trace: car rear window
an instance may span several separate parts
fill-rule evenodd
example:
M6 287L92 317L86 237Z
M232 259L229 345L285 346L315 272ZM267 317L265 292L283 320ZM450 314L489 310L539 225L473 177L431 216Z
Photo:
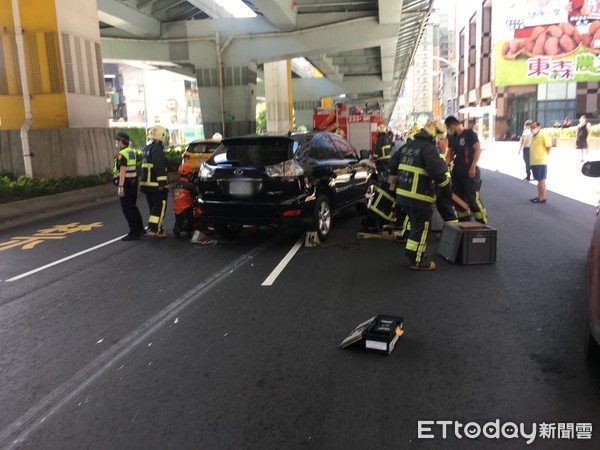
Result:
M206 153L211 153L215 151L221 143L190 143L186 150L191 153L197 154Z
M277 164L291 159L293 155L293 141L285 138L260 138L258 139L235 139L227 140L211 157L210 162L214 164L226 164L236 166L247 166L262 167Z

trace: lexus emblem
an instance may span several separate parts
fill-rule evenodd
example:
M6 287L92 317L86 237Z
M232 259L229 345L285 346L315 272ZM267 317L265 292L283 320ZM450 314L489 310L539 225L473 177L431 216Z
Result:
M239 176L243 174L243 170L241 169L235 169L234 171L234 175Z

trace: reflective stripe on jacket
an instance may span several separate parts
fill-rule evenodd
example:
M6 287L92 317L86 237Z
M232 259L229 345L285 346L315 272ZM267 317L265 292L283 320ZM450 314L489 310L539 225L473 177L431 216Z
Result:
M142 172L140 186L142 192L150 192L158 190L161 186L166 188L168 181L166 167L166 159L164 153L163 147L158 141L154 141L143 149Z
M120 172L120 156L126 160L126 172L125 177L126 181L134 181L137 177L136 155L134 151L128 147L124 147L126 148L121 149L114 159L113 168L113 179L118 181Z
M442 189L450 184L450 178L447 165L436 149L431 138L424 132L420 132L415 135L415 139L407 144L400 150L398 170L397 174L398 178L396 191L398 204L411 207L421 207L435 202L435 184Z
M376 154L374 155L377 161L385 160L390 159L392 146L388 144L381 147L381 154Z

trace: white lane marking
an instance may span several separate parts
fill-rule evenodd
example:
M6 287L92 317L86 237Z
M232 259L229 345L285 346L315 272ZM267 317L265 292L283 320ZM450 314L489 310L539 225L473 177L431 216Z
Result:
M0 432L0 448L12 449L18 446L30 436L48 419L79 395L95 381L135 348L148 341L151 336L164 325L173 320L187 307L199 299L208 291L250 261L263 250L276 243L286 236L285 234L268 241L262 245L243 255L183 295L101 354L94 360L80 370L72 377L49 394L6 428ZM122 365L114 370L121 370Z
M264 281L260 286L271 286L287 265L303 244L304 236L302 236L294 245L271 273Z
M120 240L123 236L119 237L111 240L69 256L43 266L33 270L9 279L5 280L5 282L9 282L16 281L44 270L72 259L87 253L98 249L111 244Z

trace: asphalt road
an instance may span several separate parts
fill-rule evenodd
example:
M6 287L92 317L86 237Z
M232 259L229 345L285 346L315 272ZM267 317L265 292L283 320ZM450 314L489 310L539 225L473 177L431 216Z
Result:
M77 448L328 448L597 448L600 444L600 364L587 364L582 353L586 318L585 255L595 216L593 206L550 191L546 205L533 205L527 200L535 195L535 185L485 168L482 195L493 227L497 228L497 263L490 265L453 265L434 255L437 242L430 238L429 249L440 266L432 273L409 272L402 245L383 240L356 240L360 217L353 209L335 220L332 238L321 247L299 249L271 286L260 286L303 235L298 230L248 232L237 241L210 246L192 245L184 239L116 241L44 269L47 265L114 240L127 231L117 202L0 233L0 447L36 449ZM406 331L389 357L357 350L337 347L357 324L378 313L404 316ZM542 439L539 430L531 446L522 438L458 438L452 423L444 440L440 424L420 431L436 437L419 440L419 420L485 424L489 422L524 424L526 433L543 422L566 428L562 439ZM45 236L30 249L6 248L7 242L41 233ZM592 424L592 441L568 437L568 429ZM65 232L89 224L97 224L88 231Z

